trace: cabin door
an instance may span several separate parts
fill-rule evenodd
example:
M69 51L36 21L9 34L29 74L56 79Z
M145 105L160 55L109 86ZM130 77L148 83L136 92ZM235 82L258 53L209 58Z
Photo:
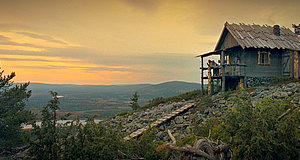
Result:
M291 56L289 52L286 52L282 54L282 72L283 76L290 76L291 66L290 68L291 64L290 65L291 61Z

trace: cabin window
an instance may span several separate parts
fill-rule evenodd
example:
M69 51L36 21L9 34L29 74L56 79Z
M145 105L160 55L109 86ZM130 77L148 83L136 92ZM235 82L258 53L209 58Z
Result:
M258 64L263 65L270 65L270 57L271 53L266 51L258 51Z

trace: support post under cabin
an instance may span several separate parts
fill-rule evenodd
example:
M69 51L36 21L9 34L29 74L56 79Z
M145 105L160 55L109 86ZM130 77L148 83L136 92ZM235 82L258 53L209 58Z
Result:
M221 58L220 56L221 62L222 76L222 91L224 94L225 90L225 61L224 63L225 59L224 51L222 49L221 54Z
M211 71L211 67L209 63L208 66L208 93L209 95L213 95L213 91L212 82L213 81L212 78Z
M203 82L204 84L203 75L204 71L203 66L204 61L203 63L203 58L201 55L201 94L204 95L204 86Z

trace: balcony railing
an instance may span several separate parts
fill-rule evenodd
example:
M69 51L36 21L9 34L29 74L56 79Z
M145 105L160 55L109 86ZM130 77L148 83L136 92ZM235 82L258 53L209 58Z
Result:
M245 64L226 64L225 67L225 76L245 76L246 66Z
M244 64L225 64L225 76L245 76L246 70L246 65ZM211 77L215 79L221 78L222 76L222 68L218 63L217 67L211 67ZM208 67L204 67L199 69L203 70L208 70ZM204 79L208 79L208 76L203 76Z

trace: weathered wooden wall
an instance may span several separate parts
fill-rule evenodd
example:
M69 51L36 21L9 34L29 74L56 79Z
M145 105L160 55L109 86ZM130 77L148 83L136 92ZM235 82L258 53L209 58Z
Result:
M229 33L229 32L225 30L226 35L224 39L221 39L221 44L220 48L217 49L222 49L231 48L236 46L240 46L239 45L232 35L230 34Z
M249 77L271 77L278 76L278 77L282 75L282 66L281 61L282 57L280 52L279 50L275 50L271 51L270 61L270 65L262 65L258 64L258 50L254 49L247 49L243 51L242 50L241 58L247 66L246 69L246 75Z

